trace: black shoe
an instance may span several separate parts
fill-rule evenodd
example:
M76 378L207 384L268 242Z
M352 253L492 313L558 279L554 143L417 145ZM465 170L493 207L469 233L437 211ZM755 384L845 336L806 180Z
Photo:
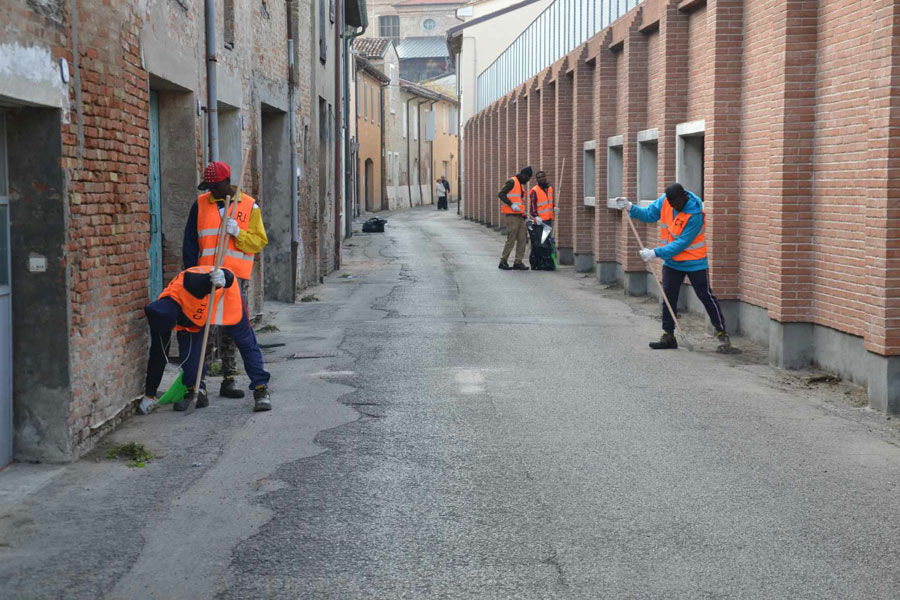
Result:
M528 271L530 268L526 266L522 263L518 262L513 264L512 270Z
M508 263L504 262L501 261L498 268L502 270L512 270L513 267L509 267Z
M651 342L648 346L652 349L677 349L678 347L677 341L673 333L664 332L661 338L658 342Z
M233 377L225 377L220 385L219 396L236 399L244 398L245 394L243 390L239 389L236 385Z
M270 411L272 407L269 394L266 386L258 386L254 391L254 412Z
M173 405L173 411L184 412L188 414L192 413L196 407L196 393L192 390L188 390L182 400Z
M209 406L209 400L207 391L205 388L201 388L197 396L196 405L197 409L205 408Z

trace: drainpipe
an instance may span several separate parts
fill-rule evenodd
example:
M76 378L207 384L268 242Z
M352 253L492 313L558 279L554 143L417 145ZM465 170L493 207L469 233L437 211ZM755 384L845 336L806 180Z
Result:
M411 178L410 155L410 146L412 135L412 133L409 127L409 121L411 116L410 103L414 98L410 97L406 102L407 112L406 110L407 117L404 125L407 135L406 137L407 141L407 168L408 180L407 184L409 196L409 204L412 208Z
M421 193L422 167L421 143L424 133L420 126L422 121L420 108L422 104L429 102L429 100L422 100L417 105L417 113L416 117L417 121L417 139L418 175L417 179L421 204L419 205L424 205L424 200Z
M218 133L217 88L216 65L217 61L215 29L215 0L206 0L206 41L207 63L207 90L209 145L209 161L215 161L219 160L218 145Z
M334 146L336 171L334 179L334 203L335 217L334 232L335 236L334 259L334 270L339 269L341 264L341 250L342 246L341 233L341 220L340 216L342 211L341 178L338 174L343 164L342 158L344 146L335 140ZM342 130L343 137L347 138L347 131L342 110L342 70L341 65L343 57L335 56L333 61L334 67L334 106L335 116L334 120L336 128ZM343 5L341 0L335 0L334 49L336 53L342 51L342 45L341 40L345 22ZM350 220L351 215L346 214L345 218Z
M460 215L461 207L463 200L463 192L461 186L461 176L463 163L462 158L463 143L462 138L462 112L461 89L461 77L457 76L456 84L457 92L456 96L457 102L457 186L457 215ZM459 66L460 54L457 54L457 64Z
M431 174L431 180L434 180L434 174L436 174L436 170L434 151L434 140L437 136L438 125L436 119L436 115L434 111L434 107L437 101L432 101L430 107L435 123L435 129L434 136L431 142L431 159L433 168ZM429 181L429 193L431 200L431 204L434 205L434 190L435 186L433 181Z
M299 230L299 214L298 179L297 175L298 165L298 155L296 145L296 123L294 105L294 84L295 76L294 49L292 13L294 9L293 3L288 3L287 14L288 50L288 89L289 111L289 139L291 153L290 158L291 204L291 253L292 275L292 301L296 301L298 285L297 277L298 271L302 273L302 247Z
M384 94L385 86L390 84L382 84L378 92L381 94L380 109L380 118L381 128L380 133L382 153L381 168L381 191L382 193L380 206L380 210L384 210L387 199L386 155L385 136L386 123L385 120L385 107ZM390 93L389 88L387 93Z
M353 40L365 32L365 28L343 35L343 87L344 141L345 167L344 171L345 193L345 210L347 216L345 222L345 236L348 238L352 236L352 216L357 212L352 209L352 195L350 191L352 181L349 124L349 55ZM343 25L344 20L342 15L341 21ZM342 26L342 30L346 29ZM354 66L354 74L356 70Z

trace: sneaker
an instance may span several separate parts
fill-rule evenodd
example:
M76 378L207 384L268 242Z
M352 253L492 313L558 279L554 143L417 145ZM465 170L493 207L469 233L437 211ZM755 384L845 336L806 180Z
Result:
M201 388L198 394L196 402L196 409L204 408L209 406L209 400L207 391L205 388Z
M501 261L498 268L502 270L512 270L512 267L509 266L508 263L504 262Z
M528 271L529 267L525 266L523 263L519 262L513 264L512 270Z
M148 415L157 405L157 398L152 396L145 396L141 400L137 408L137 414L144 415Z
M222 381L219 392L219 396L229 398L238 399L246 397L244 391L238 388L233 377L227 376Z
M715 352L722 353L731 353L732 349L730 338L724 330L717 332L716 336L719 344Z
M664 332L659 341L657 342L651 342L648 346L652 349L677 349L678 347L677 341L673 333Z
M173 405L173 411L184 412L188 414L192 413L196 407L196 394L194 390L188 389L183 399Z
M254 391L254 412L270 411L272 408L268 391L267 386L262 385L257 387Z

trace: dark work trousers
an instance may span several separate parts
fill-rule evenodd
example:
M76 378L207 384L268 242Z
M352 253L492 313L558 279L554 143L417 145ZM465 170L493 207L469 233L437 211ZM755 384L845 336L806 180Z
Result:
M667 298L675 311L678 312L678 304L679 292L686 274L695 293L706 309L712 324L717 331L725 331L725 321L718 301L710 289L708 273L708 269L687 272L674 269L664 265L662 272L663 287ZM663 302L662 309L662 315L663 331L673 333L676 326L667 306Z
M145 395L155 396L167 362L166 350L169 344L172 329L176 326L181 310L180 306L171 298L166 297L149 304L144 308L150 329L151 345L145 383ZM231 326L222 326L223 332L228 334L234 342L241 354L247 373L251 380L250 389L267 384L271 375L264 369L263 358L245 309L240 322ZM201 349L203 334L201 330L197 332L178 331L177 336L183 373L182 383L189 388L194 386Z

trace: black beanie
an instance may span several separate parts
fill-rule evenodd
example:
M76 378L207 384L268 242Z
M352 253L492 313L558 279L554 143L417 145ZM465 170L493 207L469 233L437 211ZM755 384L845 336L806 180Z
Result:
M686 204L687 198L686 193L682 185L678 183L673 183L666 188L665 195L672 202L685 202Z
M520 174L521 175L526 177L529 179L532 177L533 171L531 166L526 166L521 169Z

